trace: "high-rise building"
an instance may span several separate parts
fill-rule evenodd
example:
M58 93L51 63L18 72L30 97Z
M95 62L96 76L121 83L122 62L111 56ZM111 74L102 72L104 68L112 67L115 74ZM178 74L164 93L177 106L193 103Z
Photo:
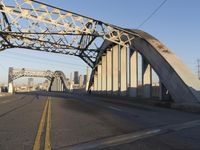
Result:
M79 84L79 73L80 72L76 71L74 73L74 84Z
M84 75L84 76L83 79L84 77L83 85L86 85L89 79L88 80L89 74L89 68L87 66L86 71L86 75Z
M84 75L84 78L83 85L86 85L87 79L87 75Z

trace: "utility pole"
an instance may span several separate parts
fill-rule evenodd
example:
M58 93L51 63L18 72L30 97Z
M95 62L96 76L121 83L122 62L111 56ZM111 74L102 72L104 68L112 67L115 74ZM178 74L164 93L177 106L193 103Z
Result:
M200 79L200 59L197 59L197 63L198 75L198 79Z

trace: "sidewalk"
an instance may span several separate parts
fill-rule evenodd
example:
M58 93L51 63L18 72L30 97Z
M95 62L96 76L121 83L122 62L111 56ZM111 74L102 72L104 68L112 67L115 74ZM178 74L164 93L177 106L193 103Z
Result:
M162 107L166 108L179 110L187 112L200 113L200 103L183 103L177 104L179 103L175 103L172 101L164 101L160 100L157 98L145 99L140 97L136 98L127 97L123 96L114 96L94 94L92 94L89 96L102 98L102 100L107 102L116 103L123 105L127 105L132 106L138 105L151 106Z
M0 97L12 96L11 95L13 94L9 93L6 93L2 92L1 94L0 92Z

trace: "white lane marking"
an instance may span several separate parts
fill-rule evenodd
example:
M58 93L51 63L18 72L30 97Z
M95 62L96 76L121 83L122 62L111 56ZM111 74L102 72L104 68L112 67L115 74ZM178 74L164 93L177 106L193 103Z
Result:
M119 111L123 111L121 109L111 106L108 107L111 109Z
M12 100L7 100L0 102L0 104L4 104L10 102Z
M103 139L98 140L89 142L87 143L79 144L72 146L68 146L67 149L70 150L84 150L97 149L101 149L122 144L129 143L146 138L158 135L165 134L169 133L169 129L172 132L180 131L184 129L195 127L200 125L200 120L196 120L194 121L183 123L172 125L163 126L163 127L157 129L153 129L140 131L135 132L122 135L114 136L115 137L110 137ZM179 128L180 126L184 126L186 128ZM173 129L177 129L178 130L173 130ZM190 126L187 125L190 124Z
M162 131L161 129L151 129L153 130L144 131L140 131L126 134L122 135L114 136L115 137L110 137L103 139L98 140L89 142L87 143L80 144L72 146L70 146L66 149L71 150L81 150L98 149L102 149L111 146L134 142L134 141L146 138L152 136L160 134Z
M151 134L160 132L162 129L154 129L156 130L151 130L146 132L146 134Z

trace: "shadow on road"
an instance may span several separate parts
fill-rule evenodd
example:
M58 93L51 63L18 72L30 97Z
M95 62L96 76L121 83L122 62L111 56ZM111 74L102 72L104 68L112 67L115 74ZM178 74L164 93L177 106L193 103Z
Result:
M21 108L25 107L27 105L32 103L36 97L34 97L29 101L27 102L22 105L15 107L8 111L0 115L0 119L1 118L11 113L12 112L13 112L20 109ZM25 99L26 96L23 96L23 97L16 101L19 101L20 99L20 101L24 99Z

